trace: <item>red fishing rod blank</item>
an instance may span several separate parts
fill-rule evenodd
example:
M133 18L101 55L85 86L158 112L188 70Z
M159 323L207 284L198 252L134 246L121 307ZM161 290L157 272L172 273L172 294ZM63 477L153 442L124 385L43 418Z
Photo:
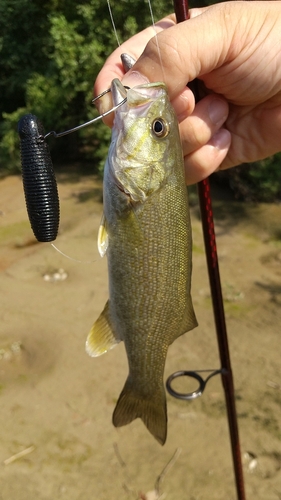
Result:
M198 379L203 390L207 381L213 374L220 373L224 390L227 412L232 452L233 465L234 469L237 495L238 500L246 500L245 494L241 455L238 428L237 416L235 403L234 388L227 334L221 285L217 252L209 179L205 179L198 184L198 193L201 212L202 225L209 278L211 291L215 324L221 365L221 369L215 371L203 382L200 375ZM174 6L177 22L181 22L189 19L188 6L188 0L174 0ZM196 101L198 101L198 92L196 81L192 81L190 87L194 93ZM201 395L200 386L197 395ZM173 374L179 377L182 372L177 372L179 375ZM191 373L185 372L191 376L195 377ZM192 399L190 396L186 399Z

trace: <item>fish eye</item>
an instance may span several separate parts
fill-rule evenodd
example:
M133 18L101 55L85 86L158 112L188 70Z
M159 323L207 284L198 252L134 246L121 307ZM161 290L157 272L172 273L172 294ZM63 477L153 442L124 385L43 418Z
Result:
M155 119L152 124L152 130L153 134L157 137L162 138L167 136L169 132L169 127L166 121L164 121L161 117Z

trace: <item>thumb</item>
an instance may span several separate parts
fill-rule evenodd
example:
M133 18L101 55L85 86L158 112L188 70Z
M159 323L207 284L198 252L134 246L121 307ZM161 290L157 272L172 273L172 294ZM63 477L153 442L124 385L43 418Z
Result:
M227 4L218 4L204 9L200 15L197 8L190 19L160 32L148 42L142 54L133 67L123 78L123 85L134 86L141 77L146 78L150 81L165 81L171 100L182 91L186 84L196 78L204 75L221 66L226 60L232 40L235 27L230 15L229 9Z

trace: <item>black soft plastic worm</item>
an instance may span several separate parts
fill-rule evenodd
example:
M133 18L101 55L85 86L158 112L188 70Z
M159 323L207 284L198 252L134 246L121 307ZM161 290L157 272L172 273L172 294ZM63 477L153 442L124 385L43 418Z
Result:
M51 159L49 148L44 138L45 132L42 124L35 115L27 114L21 118L18 124L18 131L20 139L20 144L23 184L28 215L33 232L38 241L43 242L49 242L55 240L58 232L60 211L59 206L59 200L55 175Z

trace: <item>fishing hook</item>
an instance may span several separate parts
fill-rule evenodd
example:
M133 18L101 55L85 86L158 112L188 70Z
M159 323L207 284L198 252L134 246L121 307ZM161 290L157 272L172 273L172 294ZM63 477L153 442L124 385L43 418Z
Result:
M67 135L73 132L75 132L87 126L92 124L110 114L115 111L127 101L127 97L125 97L121 102L111 108L109 111L105 112L89 121L70 129L59 133L54 132L56 131L51 131L47 133L44 137L44 139L51 135L57 138ZM106 94L112 91L111 90L110 88L104 91L100 94L94 98L92 99L91 103L94 104L95 102ZM129 87L126 86L125 87L128 91Z

